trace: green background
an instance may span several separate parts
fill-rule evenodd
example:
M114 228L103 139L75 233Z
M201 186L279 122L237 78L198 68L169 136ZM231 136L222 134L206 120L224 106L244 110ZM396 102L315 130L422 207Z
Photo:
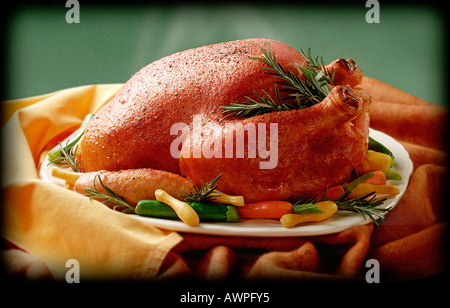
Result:
M80 24L68 24L65 19L66 12L65 1L58 5L22 6L11 9L6 19L5 86L4 99L14 99L42 94L65 88L88 84L117 83L125 82L144 65L171 53L208 44L245 38L264 37L282 41L298 49L311 47L313 54L323 56L326 63L338 58L353 58L366 76L377 78L416 96L440 105L447 105L445 70L447 66L445 22L438 8L430 5L388 5L380 1L380 24L368 24L365 19L366 12L365 1L350 5L328 3L311 5L306 5L300 2L262 2L228 3L220 5L178 3L170 5L141 4L117 5L90 5L80 0Z

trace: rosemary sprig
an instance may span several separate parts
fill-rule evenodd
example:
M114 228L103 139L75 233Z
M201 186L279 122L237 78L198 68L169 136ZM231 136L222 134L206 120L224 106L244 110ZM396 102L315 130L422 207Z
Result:
M384 222L384 214L390 211L390 208L379 208L378 206L382 205L387 198L380 199L376 199L376 192L372 192L364 196L359 197L352 199L347 199L347 197L351 192L346 190L335 202L338 207L338 210L344 210L353 211L359 213L364 219L365 221L368 216L372 220L375 226L380 226L376 218L377 216L381 222Z
M252 99L246 96L245 98L250 102L232 103L228 106L219 106L224 109L225 109L224 113L229 112L223 119L233 115L237 118L242 117L248 117L255 116L260 114L267 113L275 111L281 111L298 109L305 108L305 106L294 105L283 103L280 97L279 89L277 85L275 85L276 101L274 101L266 91L262 90L265 97L261 96L255 91L253 92L257 99Z
M306 60L307 62L307 68L314 71L319 74L323 74L322 78L329 84L334 85L334 78L336 71L336 69L330 74L328 70L325 67L324 60L323 62L323 57L320 57L320 63L319 61L319 57L312 57L311 54L311 48L308 48L308 52L306 54L301 48L301 53Z
M221 174L214 178L205 186L205 185L202 179L201 184L201 186L200 190L194 185L193 184L193 188L195 192L190 192L187 196L183 195L179 195L183 198L188 202L198 202L206 200L213 200L221 196L220 192L215 189L217 189L219 185L215 183L221 178L222 174Z
M296 201L293 201L293 197L292 195L289 199L285 200L289 202L294 206L296 206L308 204L313 204L318 203L322 201L327 201L332 199L327 198L328 186L327 186L324 193L320 195L316 195L316 196L309 199L307 199L301 198Z
M306 79L304 80L289 70L285 70L280 63L276 61L275 53L270 51L270 44L268 50L261 48L263 54L263 58L252 58L252 59L261 61L269 66L259 67L267 70L266 74L271 74L282 81L276 82L282 86L280 91L285 91L289 93L288 95L297 99L306 105L313 105L319 102L329 94L329 87L323 89L321 86L325 84L320 75L317 79L318 72L310 68L303 68L297 65L297 68L300 69Z
M311 210L311 212L301 212L304 213L314 213L315 209L310 206L322 201L333 201L337 206L339 210L353 211L358 213L366 220L367 217L371 219L377 227L379 224L376 218L377 216L384 223L384 214L390 211L390 208L379 208L387 198L377 199L375 191L363 196L351 199L346 199L351 193L352 189L344 191L339 197L335 199L327 197L327 187L325 193L306 200L301 199L293 203L293 211L297 208L301 208L302 206Z
M227 106L219 106L223 109L222 113L228 113L225 117L231 116L240 117L249 117L275 111L289 110L306 108L321 102L330 92L329 84L333 84L334 72L331 75L324 67L319 65L318 61L318 57L313 58L310 53L310 49L308 49L308 54L304 56L307 61L307 68L296 66L302 72L302 76L297 76L289 70L285 70L277 60L274 52L271 52L269 43L268 50L261 48L263 58L253 57L251 59L260 61L267 65L259 68L265 69L267 74L273 75L280 80L276 82L275 89L277 98L275 102L264 90L265 97L258 95L256 91L252 91L258 99L245 98L251 102L233 103ZM289 103L283 103L280 97L280 91L287 92L287 99L292 101ZM281 85L279 90L277 85Z
M133 205L126 200L123 196L119 195L111 189L104 184L99 174L94 177L94 181L93 183L94 189L86 187L82 189L88 193L84 195L87 196L91 199L97 199L101 202L107 205L113 205L113 210L117 210L117 208L126 207L120 211L126 213L134 213L135 209ZM103 190L104 188L105 194L99 191L96 186L96 179L97 177Z
M50 160L49 161L48 165L55 163L55 164L59 164L62 162L66 163L74 172L83 172L79 158L77 161L76 157L76 153L77 147L71 147L63 146L60 141L59 146L59 155L56 157Z
M84 133L89 122L94 115L95 114L87 114L84 119L80 127L74 134L72 138L68 139L64 147L60 142L58 148L51 150L48 154L49 165L52 164L60 164L62 161L68 164L74 172L83 172L80 164L80 160L76 160L75 156L76 152L77 145Z

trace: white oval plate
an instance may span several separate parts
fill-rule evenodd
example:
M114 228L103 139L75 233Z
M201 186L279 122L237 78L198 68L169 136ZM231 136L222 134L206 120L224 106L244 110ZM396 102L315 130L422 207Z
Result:
M147 222L155 227L168 230L191 233L212 235L231 236L275 237L315 236L336 233L354 226L363 225L372 221L369 217L365 219L359 214L355 212L345 211L339 211L323 222L304 224L291 228L284 228L277 219L243 219L238 223L212 222L203 222L195 227L191 227L180 221L131 215L129 216ZM370 129L370 136L384 145L391 150L396 159L396 167L403 180L401 181L391 182L399 186L400 194L385 201L379 208L393 208L400 200L407 188L410 176L413 170L413 165L408 153L401 144L391 137L377 130ZM64 185L64 182L51 176L51 164L49 167L48 162L44 162L41 167L40 172L40 177L44 180L52 182L58 185Z

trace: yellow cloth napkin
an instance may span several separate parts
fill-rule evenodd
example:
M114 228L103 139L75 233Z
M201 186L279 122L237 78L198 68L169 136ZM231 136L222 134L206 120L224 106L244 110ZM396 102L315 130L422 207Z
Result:
M86 114L95 112L110 99L121 88L123 84L110 84L106 85L91 85L67 89L36 97L2 102L2 139L3 237L44 260L56 279L64 279L71 265L66 266L67 260L74 259L79 261L80 279L131 278L152 278L156 276L162 261L170 250L182 240L181 236L175 232L163 231L131 216L112 211L102 204L71 191L40 179L38 175L40 165L49 149L53 146L61 135L75 130L81 123Z

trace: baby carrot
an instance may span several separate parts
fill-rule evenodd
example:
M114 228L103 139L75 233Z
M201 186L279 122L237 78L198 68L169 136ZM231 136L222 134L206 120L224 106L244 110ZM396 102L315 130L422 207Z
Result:
M384 172L380 170L376 171L372 171L373 176L362 182L366 184L378 185L382 185L386 184L386 177Z
M326 199L330 199L335 200L343 194L344 192L345 191L343 186L334 186L326 190L323 194L318 197L321 198L324 196L325 192L326 194Z
M284 201L265 201L261 202L248 203L243 206L238 207L241 218L271 218L280 219L284 215L292 212L292 204L288 202Z

